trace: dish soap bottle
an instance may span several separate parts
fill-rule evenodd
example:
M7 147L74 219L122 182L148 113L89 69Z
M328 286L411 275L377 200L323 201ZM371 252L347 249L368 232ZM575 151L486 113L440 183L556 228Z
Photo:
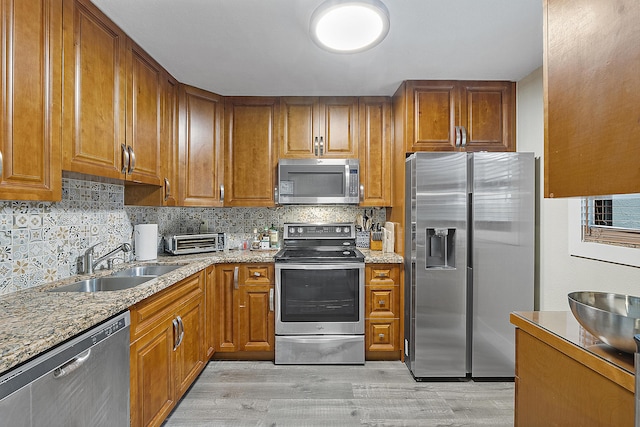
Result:
M275 227L273 223L270 228L269 231L269 235L270 247L271 249L278 248L278 231Z
M253 234L253 240L251 245L251 249L256 250L260 249L260 239L259 234L256 227L255 229L254 227Z

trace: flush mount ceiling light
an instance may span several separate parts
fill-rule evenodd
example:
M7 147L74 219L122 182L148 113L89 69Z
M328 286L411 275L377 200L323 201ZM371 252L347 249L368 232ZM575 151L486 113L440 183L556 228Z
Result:
M311 17L310 32L312 39L322 48L331 52L346 53L352 53L364 51L373 47L381 42L386 36L389 30L389 13L384 4L379 0L327 0L316 9Z

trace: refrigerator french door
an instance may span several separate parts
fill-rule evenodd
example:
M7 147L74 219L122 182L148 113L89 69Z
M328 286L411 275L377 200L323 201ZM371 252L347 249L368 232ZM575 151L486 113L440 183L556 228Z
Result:
M535 209L534 160L532 153L415 153L407 159L406 176L407 230L405 254L406 281L405 310L405 360L413 375L418 379L476 377L494 378L513 377L515 354L514 332L509 322L510 311L533 310L534 222Z

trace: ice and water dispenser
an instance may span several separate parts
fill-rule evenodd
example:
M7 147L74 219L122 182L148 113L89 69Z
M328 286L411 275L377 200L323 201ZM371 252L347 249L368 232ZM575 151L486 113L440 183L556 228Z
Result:
M455 269L455 238L456 228L426 228L426 269Z

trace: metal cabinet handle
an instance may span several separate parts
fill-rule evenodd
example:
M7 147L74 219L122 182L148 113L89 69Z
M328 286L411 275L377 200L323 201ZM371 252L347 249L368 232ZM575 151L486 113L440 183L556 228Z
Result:
M128 148L130 159L128 173L130 174L134 171L136 164L136 158L135 153L133 149L133 147L129 146Z
M84 364L89 358L91 354L91 349L87 349L87 350L68 362L55 369L53 373L53 378L61 378L71 373L76 370Z
M234 289L239 289L238 275L239 271L239 267L237 266L234 267L233 279L234 285Z
M168 178L164 178L165 190L165 195L164 200L167 201L171 195L171 191L170 180L169 182Z
M122 166L121 173L126 174L129 164L130 158L130 154L128 148L123 144L121 144L122 154Z
M220 185L220 202L224 202L224 185Z
M385 335L381 333L379 335L379 339L384 339Z
M255 271L254 274L255 277L260 277L261 275L261 273L257 271Z
M360 191L359 198L360 202L363 202L364 200L364 186L365 185L361 184L359 189Z
M461 135L460 128L459 126L455 126L455 146L458 147L460 146L461 140Z
M272 313L275 309L274 304L275 303L274 298L274 289L272 288L270 288L269 293L269 309Z
M275 204L279 204L279 193L277 185L274 189L274 202Z
M179 328L178 323L176 318L175 317L172 321L173 327L174 345L173 348L174 352L176 350L178 346Z
M320 144L319 142L320 148L320 156L323 156L324 154L324 143L322 135L320 138Z
M2 177L3 171L3 156L1 150L0 152L0 178Z
M177 319L179 330L179 335L178 342L176 346L177 347L179 347L183 341L184 335L184 324L180 316L178 315L176 319Z
M318 156L319 154L319 148L318 139L317 135L314 139L314 152L315 156Z
M379 304L380 306L384 306L385 304L385 300L379 300Z
M464 126L460 126L461 139L461 145L462 147L466 147L467 143L467 131L465 127Z

